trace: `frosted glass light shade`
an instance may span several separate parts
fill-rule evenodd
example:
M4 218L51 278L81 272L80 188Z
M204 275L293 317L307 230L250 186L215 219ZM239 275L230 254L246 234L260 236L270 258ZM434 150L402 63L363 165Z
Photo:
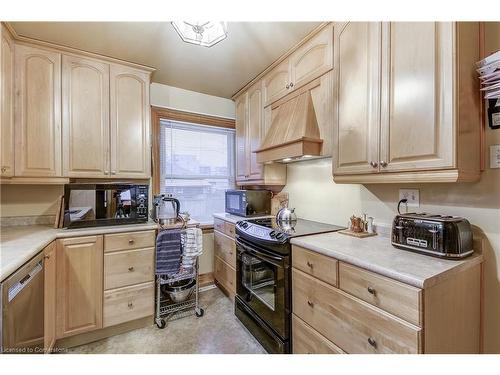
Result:
M214 45L227 37L227 22L201 21L196 21L192 22L188 21L176 21L171 24L184 42L210 47Z

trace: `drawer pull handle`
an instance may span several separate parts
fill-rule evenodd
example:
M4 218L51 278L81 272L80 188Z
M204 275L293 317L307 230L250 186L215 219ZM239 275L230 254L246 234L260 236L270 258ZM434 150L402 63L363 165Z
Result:
M375 340L371 337L368 338L368 342L372 347L376 348L377 345Z
M314 307L314 303L312 301L308 300L307 303L310 307Z
M133 270L134 272L134 268L135 267L132 266L128 267L128 271L132 272Z
M48 259L46 260L50 259L50 255L44 255L44 259Z
M133 239L129 239L128 242L129 244L133 244L135 241Z
M130 302L129 301L128 306L131 310L133 308L133 304L134 303Z
M313 268L313 264L311 262L307 261L307 263L306 263L308 267Z
M376 295L376 290L374 288L370 287L367 288L367 289L370 294L375 295Z

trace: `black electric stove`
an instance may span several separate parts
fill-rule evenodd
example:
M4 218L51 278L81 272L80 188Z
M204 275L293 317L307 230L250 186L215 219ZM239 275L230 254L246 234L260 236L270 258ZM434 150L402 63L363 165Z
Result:
M345 229L338 226L300 219L292 223L277 223L273 218L239 221L236 225L236 242L237 252L235 314L239 319L269 353L291 353L291 343L291 247L290 240L295 237L325 233Z

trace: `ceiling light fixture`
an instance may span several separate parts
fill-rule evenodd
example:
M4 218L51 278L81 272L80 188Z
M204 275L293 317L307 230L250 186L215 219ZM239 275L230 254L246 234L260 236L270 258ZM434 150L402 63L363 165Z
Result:
M227 37L227 22L207 21L196 21L192 22L184 21L176 21L171 24L184 42L209 47L213 46Z

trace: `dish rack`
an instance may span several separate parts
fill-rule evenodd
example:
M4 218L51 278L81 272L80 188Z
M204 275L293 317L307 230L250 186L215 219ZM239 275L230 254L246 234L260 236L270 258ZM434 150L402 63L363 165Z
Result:
M188 316L192 314L191 310L193 309L197 317L202 317L204 314L204 309L200 307L199 302L199 256L197 256L194 263L193 271L172 277L162 274L156 274L155 317L155 322L159 329L165 328L168 320L178 319L179 318ZM195 291L187 300L180 302L172 302L169 298L162 295L161 286L166 284L170 284L179 281L185 280L188 279L195 279ZM183 220L182 233L186 234L186 221ZM159 231L168 230L173 228L165 228L159 224Z

